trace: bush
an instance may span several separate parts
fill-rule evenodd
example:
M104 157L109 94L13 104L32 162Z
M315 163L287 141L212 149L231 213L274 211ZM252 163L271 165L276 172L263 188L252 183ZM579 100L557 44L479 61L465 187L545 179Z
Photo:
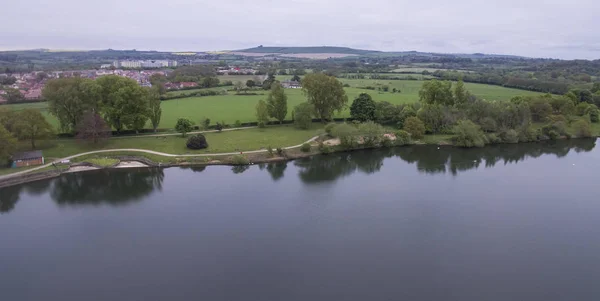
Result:
M332 152L332 150L330 146L321 142L319 144L318 150L323 154L328 154Z
M332 131L333 129L336 125L336 123L331 122L333 123L328 123L325 127L325 129L324 127L326 133L331 136L332 135Z
M285 152L284 149L280 148L278 148L276 149L279 156L283 157L285 156Z
M188 149L192 149L196 150L200 149L204 149L208 147L208 144L204 135L200 134L198 134L188 138L186 145Z
M508 143L518 143L519 141L519 135L516 130L510 129L502 133L501 137L502 137L503 142Z
M237 128L242 127L241 121L240 120L236 120L234 126Z
M407 145L411 143L411 138L410 134L407 131L401 130L397 131L396 130L395 137L396 137L395 144L399 146Z
M530 126L526 127L523 127L519 132L519 142L530 142L539 141L542 135L540 130L536 130L534 129Z
M382 126L371 121L363 123L358 126L358 131L360 136L362 136L364 146L371 147L375 146L381 142L383 138L384 130Z
M575 130L575 135L578 137L592 137L592 131L591 124L586 120L580 120L576 122L575 122L573 126Z
M346 123L342 123L335 126L332 130L332 135L340 139L340 145L345 148L352 148L357 146L358 129Z
M384 136L381 143L383 147L390 147L394 146L394 141L391 140L388 136Z
M587 110L590 105L587 103L579 103L576 107L575 109L576 115L581 116L585 115Z
M597 123L600 121L600 110L596 109L592 110L590 110L589 115L590 122Z
M532 118L535 122L539 122L546 121L546 119L552 112L552 107L545 98L536 98L536 99L530 102L530 110Z
M492 144L494 144L502 142L502 138L501 140L496 134L492 133L489 133L485 135L485 136L487 143Z
M483 147L486 141L485 137L479 126L469 120L461 120L457 122L457 125L452 129L456 135L454 138L455 145L462 147Z
M272 157L274 156L274 151L271 146L268 146L267 149L268 154Z
M411 135L411 138L418 139L424 138L423 137L425 133L425 126L423 122L417 117L409 117L405 120L403 129Z
M210 125L211 121L209 118L203 118L202 120L201 118L200 124L204 130L208 129Z
M184 136L193 129L193 122L187 118L179 118L175 126L175 130L180 133Z
M220 132L221 132L224 127L224 125L218 122L217 123L215 127L216 130Z
M231 163L234 165L247 165L250 163L247 157L242 155L235 155L231 157Z
M489 117L485 117L480 121L481 129L486 132L496 132L497 128L497 126L496 122L493 118Z
M552 140L556 140L556 139L560 138L561 135L567 135L566 130L566 126L564 122L560 121L547 125L545 125L542 129L542 134Z
M311 151L311 145L308 143L304 143L300 148L301 151L307 153Z

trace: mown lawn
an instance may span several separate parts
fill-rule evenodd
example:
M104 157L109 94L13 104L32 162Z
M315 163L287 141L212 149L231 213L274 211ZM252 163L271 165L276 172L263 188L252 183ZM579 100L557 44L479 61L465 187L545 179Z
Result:
M218 133L206 133L205 136L209 145L208 149L198 150L189 150L186 146L187 137L176 136L112 138L100 145L92 145L73 139L62 139L41 141L37 144L44 154L48 161L69 156L75 154L104 149L144 149L173 154L193 154L233 152L265 149L270 146L274 149L278 147L286 147L300 144L317 135L322 126L315 124L311 130L299 130L291 126L275 126L262 129L255 128L243 130L229 131ZM26 143L20 143L20 151L30 150Z
M260 90L255 92L261 95L236 95L232 93L225 95L201 97L193 97L163 101L162 106L163 110L161 122L159 127L163 129L171 129L179 117L187 117L198 123L204 118L210 118L212 123L221 122L228 124L233 124L237 121L244 122L250 122L255 121L255 107L258 100L267 98L267 91ZM409 103L418 101L418 93L424 81L388 80L377 80L339 79L351 87L345 88L349 101L348 106L361 93L368 93L377 101L387 101L394 104ZM507 100L515 96L524 95L535 95L541 93L489 85L466 83L465 85L472 94L488 100ZM288 99L288 114L286 119L291 119L291 112L295 106L307 100L305 96L300 89L285 89ZM59 126L56 118L47 113L47 103L26 104L0 106L16 110L28 107L40 109L54 126ZM360 87L375 86L388 85L390 90L394 88L399 89L401 93L382 92L357 88ZM349 117L349 109L347 108L335 117ZM279 76L278 79L286 79L291 76ZM244 76L234 76L240 79ZM150 127L149 122L145 127Z

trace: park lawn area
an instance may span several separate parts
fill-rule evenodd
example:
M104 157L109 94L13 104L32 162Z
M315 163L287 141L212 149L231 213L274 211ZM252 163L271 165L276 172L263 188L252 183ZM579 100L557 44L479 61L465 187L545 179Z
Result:
M314 124L310 130L299 130L292 126L271 126L264 129L254 128L244 130L226 131L219 133L208 133L204 134L209 145L208 149L198 150L189 150L186 146L187 137L182 137L178 135L173 136L112 138L100 145L93 145L74 139L61 139L41 141L37 144L42 151L48 162L75 154L104 149L140 149L151 150L171 154L195 154L218 153L256 150L265 149L270 146L274 149L297 145L302 143L317 135L321 131L322 125ZM22 141L19 146L19 151L29 151L31 146Z
M172 129L179 117L186 117L197 123L204 118L209 118L212 124L223 122L232 126L236 121L245 122L256 122L255 107L259 100L267 98L268 91L257 90L258 95L237 95L233 94L201 97L191 97L162 101L162 117L159 128L164 129ZM345 90L349 98L348 107L360 93L369 93L375 101L387 101L394 104L410 103L419 101L418 93L424 81L389 80L354 79L340 79L340 81L349 85ZM526 95L538 95L542 93L482 84L465 83L466 88L473 94L486 100L507 100L515 96ZM288 114L285 119L290 120L293 107L307 100L301 89L285 89L288 99ZM58 128L58 120L47 112L47 103L32 103L30 104L6 105L0 107L7 107L14 110L22 109L28 107L40 109L54 127ZM383 92L372 90L361 89L357 87L375 86L388 85L390 89L400 89L401 93ZM339 113L333 116L345 118L350 116L348 108ZM150 128L149 121L145 128ZM242 76L231 76L237 78Z

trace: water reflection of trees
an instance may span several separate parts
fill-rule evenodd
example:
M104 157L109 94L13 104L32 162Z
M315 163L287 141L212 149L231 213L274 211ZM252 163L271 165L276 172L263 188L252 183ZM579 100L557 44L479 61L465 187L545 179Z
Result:
M121 205L140 200L155 190L162 190L162 183L164 179L164 173L163 169L145 169L136 171L126 170L103 171L88 173L76 173L63 175L54 181L50 194L51 198L60 205L99 205L103 204L116 205Z
M78 173L65 174L55 179L38 181L4 188L0 189L0 213L8 213L14 208L22 193L28 193L34 195L41 195L48 192L51 198L59 205L99 205L103 204L120 205L140 200L155 190L161 190L164 174L162 169L145 169L141 170L118 170Z
M415 164L419 172L433 174L451 172L454 176L460 172L480 167L483 163L485 167L492 167L501 162L505 164L520 162L527 158L536 158L546 154L552 154L560 158L565 156L572 150L578 153L591 151L595 146L595 139L575 139L571 140L552 141L537 143L495 145L476 149L464 149L452 147L423 146L401 147L397 148L363 151L328 155L302 159L295 161L295 165L300 169L299 176L304 183L314 183L332 181L355 172L373 173L380 170L385 158L396 156L406 162Z

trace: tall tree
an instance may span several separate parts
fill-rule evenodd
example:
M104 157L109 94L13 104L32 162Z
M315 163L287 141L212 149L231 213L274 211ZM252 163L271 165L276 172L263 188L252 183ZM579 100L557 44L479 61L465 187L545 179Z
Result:
M66 131L71 131L75 130L84 113L91 110L97 111L101 98L101 87L93 80L76 77L68 78L53 79L48 81L42 93L44 99L48 102L49 112L55 116L59 121L61 128Z
M306 75L302 81L303 90L307 98L309 103L313 105L315 111L315 115L319 117L323 123L332 118L334 111L341 112L348 101L348 98L344 90L341 82L334 77L319 73L313 73Z
M259 100L256 106L256 114L258 126L261 128L265 127L269 120L269 115L267 103L263 100L261 100L263 99Z
M455 86L454 95L455 104L459 105L463 105L467 103L468 97L468 91L465 89L463 80L461 79L460 79Z
M357 98L355 98L350 108L351 117L362 122L369 121L369 120L374 121L376 116L376 104L369 94L365 93L361 93Z
M267 98L267 104L269 116L278 120L282 124L286 116L288 111L287 104L287 96L285 93L284 89L278 81L272 84L271 90Z
M293 116L295 126L300 129L309 129L311 125L312 121L312 115L314 111L314 107L308 102L304 102L294 107Z
M101 96L102 110L105 120L115 129L119 132L126 127L130 129L138 131L146 124L148 112L147 93L143 88L139 86L135 80L119 76L111 75L99 78L97 82L101 89Z
M148 107L147 114L148 112L148 117L151 121L154 132L156 132L161 119L162 111L161 106L161 102L159 92L157 88L154 87L149 90L147 95L148 99Z
M275 82L275 77L274 73L270 72L269 73L267 78L264 82L263 80L263 89L265 90L269 90L274 82Z
M85 113L77 127L77 138L88 141L95 144L102 142L109 138L111 134L111 129L102 117L98 113L91 111Z
M291 80L294 81L300 82L301 80L300 76L296 74L295 73Z
M17 142L13 135L1 125L0 126L0 161L3 162L7 161L10 156L11 156L16 148L16 142Z
M35 141L38 139L42 139L50 137L53 133L53 129L51 125L47 122L46 118L41 114L39 110L31 109L26 109L21 111L17 115L18 117L14 132L19 139L25 139L30 140L32 149L36 149Z
M419 92L420 101L427 104L435 104L452 105L454 104L454 100L451 89L451 82L447 81L439 81L435 79L424 82L420 91Z
M156 87L158 89L159 95L162 95L166 93L165 83L169 82L168 81L167 77L165 75L158 73L154 73L156 74L151 75L149 80L152 85L152 87Z
M600 82L595 82L597 83L594 83L592 88L591 91L593 93L599 93L600 91Z
M246 86L251 89L252 88L256 85L255 81L251 79L250 79L246 81Z

